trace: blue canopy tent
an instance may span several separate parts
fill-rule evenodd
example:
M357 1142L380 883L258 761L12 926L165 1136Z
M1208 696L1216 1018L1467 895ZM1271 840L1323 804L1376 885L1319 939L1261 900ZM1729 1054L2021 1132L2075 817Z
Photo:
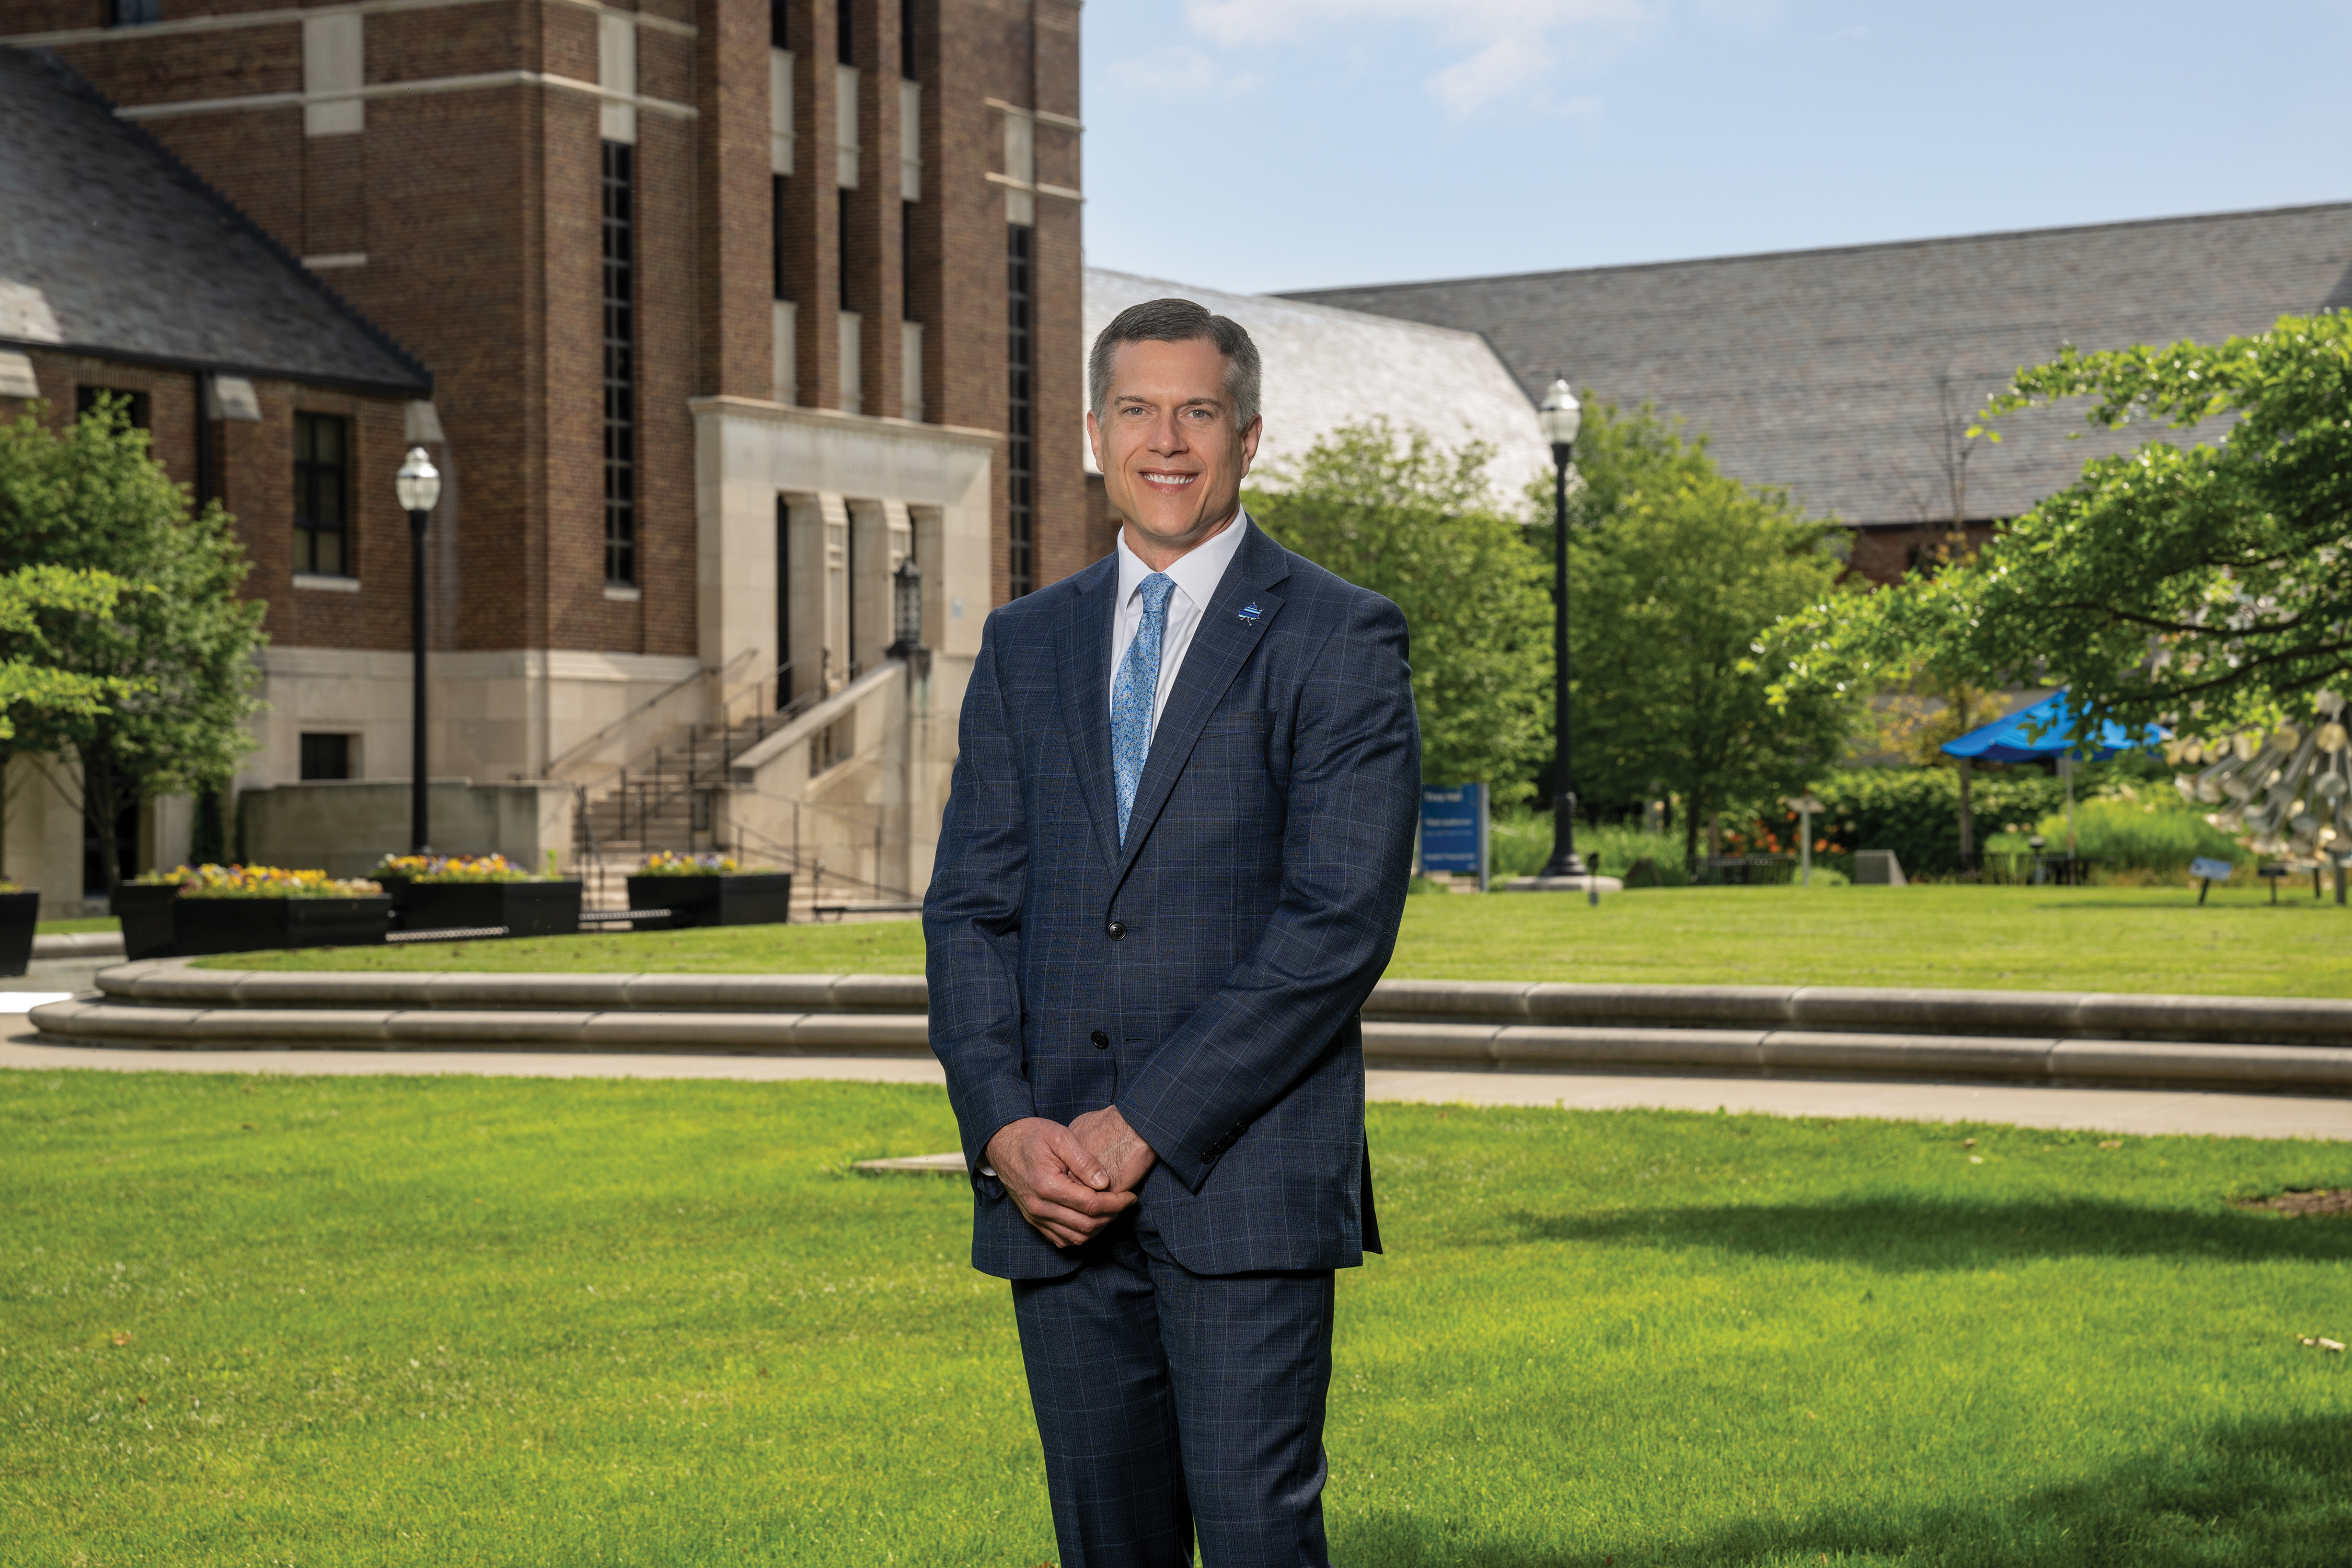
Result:
M1941 750L1966 763L1974 761L2007 763L2056 759L2066 784L2069 860L2075 857L2072 763L2076 758L2097 761L2168 738L2168 732L2157 728L2148 742L2133 742L2126 727L2111 720L2101 727L2095 749L2075 747L2070 741L2074 720L2069 707L2067 691L2063 688L2049 696L1942 745Z
M2070 752L2084 760L2104 760L2144 743L2134 742L2124 726L2110 720L2102 729L2096 751L2088 752L2074 748L2069 742L2074 721L2063 688L2050 696L1944 744L1940 749L1954 757L1994 763L2036 762L2063 757ZM2154 739L2165 739L2167 733L2158 729ZM2028 731L2041 735L2039 740L2029 738Z

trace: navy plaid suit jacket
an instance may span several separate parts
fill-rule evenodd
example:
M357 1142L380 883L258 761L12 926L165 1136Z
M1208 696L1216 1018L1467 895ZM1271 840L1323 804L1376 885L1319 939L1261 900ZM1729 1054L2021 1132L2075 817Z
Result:
M1117 820L1108 715L1117 557L992 612L963 702L960 752L925 910L932 1047L943 1064L975 1190L973 1266L1001 1278L1046 1279L1080 1266L1030 1228L1000 1183L980 1173L987 1142L1007 1122L1035 1115L1063 1121L1113 1102L1159 1155L1139 1198L1173 1259L1197 1274L1350 1267L1379 1245L1364 1136L1360 1007L1391 956L1407 884L1418 803L1419 751L1402 615L1393 604L1292 554L1253 526L1205 611L1154 733L1122 847Z

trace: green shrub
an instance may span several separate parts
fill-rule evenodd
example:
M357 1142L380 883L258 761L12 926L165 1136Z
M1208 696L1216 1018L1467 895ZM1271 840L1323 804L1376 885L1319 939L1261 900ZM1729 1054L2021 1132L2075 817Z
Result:
M1630 867L1645 857L1656 863L1661 885L1679 887L1687 884L1680 835L1650 833L1633 824L1578 825L1576 846L1590 864L1597 855L1601 874L1622 878ZM1555 836L1552 814L1524 808L1496 811L1490 819L1490 872L1492 879L1536 875L1550 856ZM1649 886L1646 875L1639 885Z
M2184 875L2192 858L2208 857L2251 865L2256 858L2208 824L2182 802L2144 797L2137 799L2104 799L2077 802L2075 812L2076 852L2098 863L2100 870L2136 870ZM2064 850L2066 824L2063 808L2042 817L2036 826L2053 853Z
M1841 770L1815 785L1815 794L1830 809L1815 818L1817 837L1827 827L1834 830L1834 840L1849 851L1892 850L1908 877L1949 877L1959 870L1958 769L1940 767L1880 767ZM2063 810L2064 782L2027 766L1998 771L1977 769L1971 780L1971 806L1979 842L2008 823L2036 821L2053 810ZM2080 788L2091 776L2087 768L2077 780Z
M1814 855L1815 882L1849 880L1854 850L1893 850L1908 877L1948 878L1959 870L1958 772L1954 768L1888 766L1840 770L1817 784L1814 792L1829 809L1814 816L1814 838L1830 846ZM2087 764L2076 773L2078 851L2113 869L2179 874L2197 855L2251 859L2138 764ZM1970 800L1979 849L2027 851L2023 833L2008 835L2011 826L2043 834L2053 854L2064 849L2064 781L2030 766L1974 771ZM1622 877L1636 860L1653 858L1664 886L1688 885L1680 834L1651 834L1632 824L1579 826L1577 847L1590 859L1597 853L1604 874ZM1490 821L1493 878L1535 875L1550 855L1554 831L1549 813L1522 808L1497 811ZM1775 801L1769 807L1724 813L1725 852L1796 854L1797 817ZM2131 789L2129 798L2093 799L2093 793Z

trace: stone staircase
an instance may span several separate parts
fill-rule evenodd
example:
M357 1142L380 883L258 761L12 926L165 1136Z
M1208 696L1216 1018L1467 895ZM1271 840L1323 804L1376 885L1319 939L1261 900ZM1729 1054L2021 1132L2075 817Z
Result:
M588 873L600 860L614 884L614 898L602 897L592 875L591 901L593 907L621 907L618 879L645 857L657 851L692 853L733 847L717 843L711 833L709 790L727 784L730 760L779 727L779 715L770 714L732 723L708 721L677 731L603 778L579 786L583 800L575 828L573 861Z
M628 871L652 853L738 853L744 863L794 872L793 919L813 920L814 905L903 900L904 893L861 880L839 866L802 855L797 843L775 843L737 826L723 842L715 835L712 793L730 784L732 763L824 700L822 689L803 693L780 708L774 702L776 675L728 689L726 678L740 667L740 659L716 674L722 689L712 717L670 724L622 765L583 773L559 761L557 777L569 776L579 799L571 861L573 873L583 879L588 910L629 908L625 881ZM681 682L585 743L593 744L621 726L641 721L687 691ZM845 676L852 684L866 671L853 662Z
M625 876L646 856L658 851L698 853L742 851L748 862L794 871L793 920L813 920L814 904L867 900L898 896L820 869L816 863L801 864L787 845L722 843L713 837L708 791L729 784L732 761L786 725L819 700L814 693L778 710L761 710L756 702L747 716L677 727L665 740L606 775L579 785L583 801L575 829L572 865L586 882L586 908L627 908Z

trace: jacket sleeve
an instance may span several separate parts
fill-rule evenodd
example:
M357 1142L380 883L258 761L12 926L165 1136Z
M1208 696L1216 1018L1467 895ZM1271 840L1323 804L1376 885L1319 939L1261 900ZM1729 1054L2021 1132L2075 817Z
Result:
M1018 957L1028 853L1016 742L1009 729L997 673L992 616L968 685L960 723L960 747L924 910L931 1047L944 1068L950 1099L970 1170L979 1173L989 1141L1004 1124L1036 1114L1030 1088L1023 1074Z
M1151 1058L1117 1100L1123 1115L1180 1182L1197 1193L1219 1156L1315 1066L1348 1018L1360 1009L1391 955L1407 887L1420 782L1419 743L1407 662L1407 630L1402 612L1386 599L1366 593L1317 656L1298 695L1285 841L1282 898L1260 940L1230 977Z

